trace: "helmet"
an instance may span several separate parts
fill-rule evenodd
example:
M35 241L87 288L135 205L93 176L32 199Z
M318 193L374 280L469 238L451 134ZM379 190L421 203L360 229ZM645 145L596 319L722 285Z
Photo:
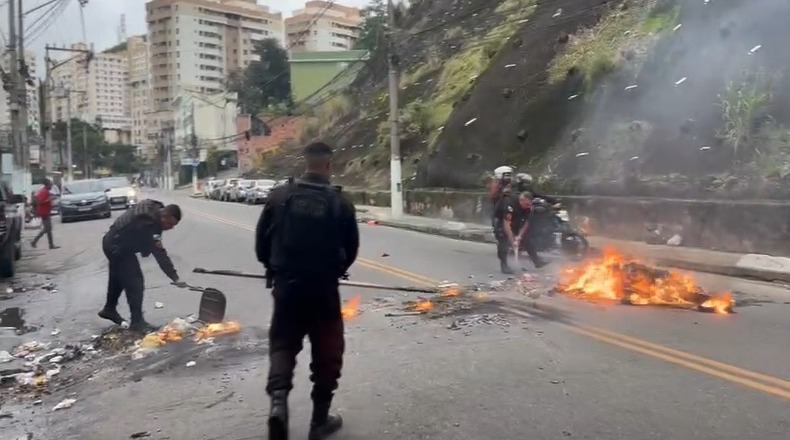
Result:
M512 175L513 171L513 168L508 166L500 166L494 170L495 178L498 179L508 178Z
M533 181L533 180L532 176L526 173L517 173L515 181L516 180L517 184L526 185L532 185Z

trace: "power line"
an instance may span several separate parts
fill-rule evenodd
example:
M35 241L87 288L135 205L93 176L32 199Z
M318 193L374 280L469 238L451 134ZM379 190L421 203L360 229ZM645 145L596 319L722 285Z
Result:
M43 34L63 13L69 4L70 0L56 0L56 2L51 4L49 8L40 15L27 26L25 38L28 44L30 43Z

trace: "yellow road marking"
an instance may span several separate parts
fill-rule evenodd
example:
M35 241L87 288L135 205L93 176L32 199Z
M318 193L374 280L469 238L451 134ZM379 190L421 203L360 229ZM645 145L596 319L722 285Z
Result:
M790 381L760 373L755 372L693 354L678 350L623 334L591 326L557 323L576 333L599 341L671 363L680 366L776 396L790 401ZM440 281L402 269L386 265L369 259L359 258L356 263L364 267L386 273L415 283L419 285L436 286ZM201 216L221 223L254 232L254 227L219 217L200 211L190 210Z

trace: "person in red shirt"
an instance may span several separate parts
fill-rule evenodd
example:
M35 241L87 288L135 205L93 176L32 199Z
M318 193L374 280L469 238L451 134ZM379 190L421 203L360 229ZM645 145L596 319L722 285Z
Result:
M42 228L38 235L31 241L31 246L35 248L39 239L43 237L46 233L48 240L50 249L56 249L60 247L54 244L52 229L51 211L52 209L52 196L50 191L53 183L48 179L45 179L42 187L35 196L35 215L41 219Z

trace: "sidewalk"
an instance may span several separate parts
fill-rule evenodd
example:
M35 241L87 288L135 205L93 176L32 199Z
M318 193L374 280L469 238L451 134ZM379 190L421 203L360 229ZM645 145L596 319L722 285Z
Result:
M713 251L703 249L657 245L592 236L588 237L591 247L596 248L612 247L626 254L652 261L657 265L701 272L773 282L779 281L790 282L790 258L756 254L741 254ZM358 218L362 221L375 221L381 225L470 241L495 243L491 226L453 221L441 219L406 215L396 221L390 217L390 207L357 206Z

